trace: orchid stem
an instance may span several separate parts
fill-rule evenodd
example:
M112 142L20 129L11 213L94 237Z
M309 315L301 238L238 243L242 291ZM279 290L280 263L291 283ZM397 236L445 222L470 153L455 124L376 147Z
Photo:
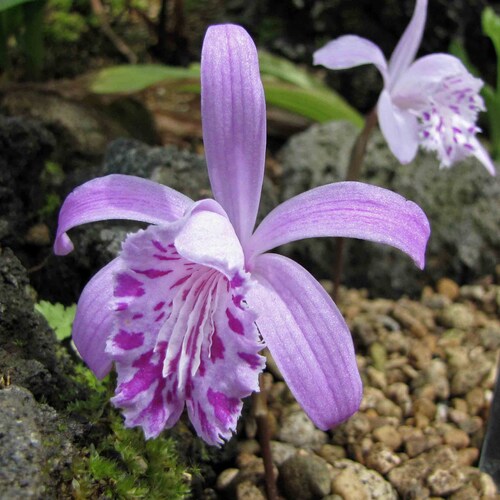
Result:
M360 177L363 163L366 153L368 141L377 123L377 118L376 107L367 115L364 126L353 145L351 152L350 159L346 174L346 181L357 181ZM337 302L341 279L344 244L344 238L337 238L333 264L333 299Z
M276 481L274 474L272 455L270 443L271 437L271 433L269 425L267 401L267 389L262 372L259 378L260 392L253 394L252 398L253 413L256 420L259 440L264 466L266 490L268 500L278 500L278 495Z

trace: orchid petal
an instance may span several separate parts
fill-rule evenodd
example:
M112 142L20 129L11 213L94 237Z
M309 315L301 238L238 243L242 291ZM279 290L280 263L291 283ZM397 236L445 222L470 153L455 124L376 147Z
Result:
M416 117L408 111L397 106L393 102L389 93L385 89L380 95L377 107L377 114L381 130L386 140L391 151L402 164L407 164L413 160L418 149L418 122Z
M231 279L237 270L243 268L244 258L242 247L229 220L224 216L216 213L205 211L200 211L189 218L183 228L175 239L175 246L180 255L189 260L218 270Z
M189 416L198 433L210 444L219 445L230 437L235 430L237 421L242 409L242 399L259 389L258 378L265 365L265 358L257 353L265 347L259 340L259 333L255 324L256 314L246 306L245 287L232 286L228 293L224 281L219 281L217 293L218 297L213 311L214 329L209 343L202 344L200 364L197 378L192 387L192 393L186 404Z
M330 184L313 189L289 199L270 212L257 229L249 243L246 254L247 262L251 262L255 256L283 244L305 238L323 236L328 236L358 238L392 245L408 254L420 268L424 267L425 249L430 232L428 220L422 210L414 203L391 191L359 182L340 182L334 184Z
M313 64L317 65L319 64L331 69L345 69L366 64L374 64L381 73L384 80L385 86L389 85L389 78L386 59L378 46L371 41L355 35L344 35L328 43L323 47L315 52L313 56Z
M423 34L426 21L427 9L427 0L417 0L411 20L393 52L389 62L389 73L391 78L391 82L394 84L410 65L415 58L422 39Z
M254 322L256 316L244 306L245 293L249 285L243 270L231 281L214 266L201 265L186 258L176 248L176 241L186 244L185 238L204 237L200 225L214 223L213 217L223 217L215 212L208 212L211 219L205 220L199 203L187 217L169 224L150 227L128 237L119 258L121 266L116 275L114 292L115 300L116 328L107 348L115 364L118 375L116 394L112 401L123 410L126 426L141 426L147 438L155 437L165 428L173 427L185 406L198 433L208 444L219 445L234 431L242 406L241 399L258 389L258 376L264 365L263 358L257 354L262 348ZM205 257L212 264L212 256L209 251ZM198 249L186 247L195 254ZM209 224L204 231L211 231Z
M114 281L114 275L119 267L119 259L114 259L98 272L87 284L82 292L77 305L77 309L72 329L72 338L81 356L85 362L98 378L103 378L110 370L112 366L111 357L106 352L106 341L113 331L114 318L112 308Z
M485 149L477 139L473 140L474 151L473 155L477 158L476 159L482 163L490 174L494 176L496 175L496 168L488 153Z
M251 289L248 296L248 303L258 314L257 325L271 353L293 394L315 424L320 428L326 430L340 423L357 411L362 397L362 385L357 367L351 334L341 314L329 296L320 285L306 270L290 259L274 254L267 254L257 257L254 274L258 284Z
M66 198L59 215L58 229L54 246L54 252L58 255L65 255L72 251L73 245L66 232L70 229L81 224L110 219L127 219L156 224L177 219L183 215L186 210L193 202L186 196L172 189L149 180L127 175L115 174L94 179L78 187Z
M422 57L417 60L406 70L392 90L391 94L395 102L402 107L411 108L418 108L421 103L426 103L430 94L434 93L436 89L440 86L445 78L457 76L461 77L465 75L470 75L465 67L458 58L447 54L441 54L437 53ZM474 91L478 91L482 86L482 80L470 76Z
M210 26L205 36L201 58L202 117L205 152L210 180L215 199L220 203L227 213L242 244L248 239L255 223L261 192L264 170L266 132L265 99L259 71L257 51L251 38L243 28L233 25Z

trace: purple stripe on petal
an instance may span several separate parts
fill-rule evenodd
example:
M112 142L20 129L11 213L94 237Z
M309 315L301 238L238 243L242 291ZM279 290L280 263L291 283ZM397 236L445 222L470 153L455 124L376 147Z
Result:
M114 291L114 297L140 297L144 295L145 291L143 287L143 283L136 279L131 276L125 272L116 274L116 281Z
M180 260L180 257L170 257L157 254L154 254L153 257L161 261L176 261Z
M226 309L226 315L228 319L228 324L231 330L240 335L244 335L244 331L243 326L239 319L238 319L233 315L229 309Z
M165 253L169 250L162 245L160 241L156 240L152 240L152 244L160 251Z
M257 355L256 355L249 353L241 352L237 352L238 356L249 364L252 369L255 369L259 367L261 363L261 358Z
M133 271L137 273L145 276L151 279L153 279L165 276L171 273L173 271L171 270L160 270L156 269L138 270L134 269Z
M170 289L172 289L181 285L187 281L190 277L190 275L185 275L187 276L184 276L178 280L172 285L171 284Z
M217 359L224 359L224 353L225 349L222 340L218 334L215 328L212 337L212 342L210 352L210 358L214 364Z

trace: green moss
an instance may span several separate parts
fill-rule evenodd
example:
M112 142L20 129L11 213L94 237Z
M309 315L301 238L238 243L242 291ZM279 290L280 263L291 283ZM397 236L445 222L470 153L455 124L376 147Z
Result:
M75 498L146 499L179 500L188 497L190 490L189 481L195 469L188 469L180 463L174 440L168 437L161 436L155 439L146 441L140 429L126 429L120 414L109 402L115 382L110 376L101 381L97 380L91 372L84 367L77 367L75 377L78 382L87 386L89 397L72 403L68 406L68 411L86 419L91 423L93 429L88 436L89 442L80 455L73 463L71 485Z

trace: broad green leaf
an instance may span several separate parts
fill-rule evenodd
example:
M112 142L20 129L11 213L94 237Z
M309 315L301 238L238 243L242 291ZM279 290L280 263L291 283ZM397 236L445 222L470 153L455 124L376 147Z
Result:
M264 82L264 86L267 103L300 115L320 123L336 120L346 120L361 128L364 122L360 114L353 108L340 96L332 90L310 89L297 88L274 82Z
M364 124L361 115L336 93L306 73L287 61L277 58L282 64L281 69L270 70L274 56L266 60L262 69L263 81L267 103L297 114L318 122L323 122L342 119L347 120L360 127ZM113 93L131 93L139 91L161 82L173 82L180 91L200 93L200 70L199 65L193 65L188 68L178 68L152 64L150 65L126 65L113 67L102 70L97 74L91 85L91 90L96 93L104 94Z
M145 89L160 82L182 80L195 78L199 80L200 76L199 65L192 65L187 68L173 67L157 64L140 64L136 65L121 65L107 68L98 72L91 85L91 90L95 93L101 94L124 93L131 93L140 91Z
M265 51L259 50L259 57L260 71L262 76L266 76L273 77L284 82L290 83L304 89L327 88L322 82L315 78L306 71L295 64L281 57L276 56Z
M59 303L51 303L43 300L35 304L35 309L43 315L49 325L54 331L58 340L61 341L71 336L71 330L76 312L76 304L66 307Z
M18 6L23 4L28 3L39 1L39 2L44 0L0 0L0 12L10 9L10 8Z

